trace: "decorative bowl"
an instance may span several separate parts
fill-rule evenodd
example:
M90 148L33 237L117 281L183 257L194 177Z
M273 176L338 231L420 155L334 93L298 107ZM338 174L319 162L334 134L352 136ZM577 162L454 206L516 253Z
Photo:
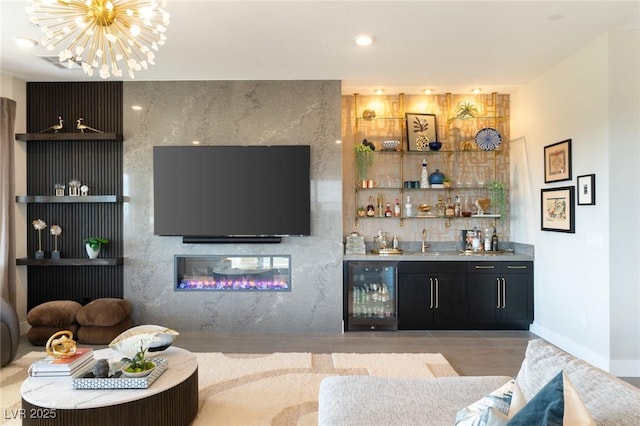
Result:
M396 151L400 143L400 141L396 140L386 140L381 142L383 149L387 151Z
M431 141L433 142L429 142L429 149L433 151L438 151L442 146L442 142L436 141Z
M122 373L124 376L132 378L145 377L152 373L157 367L156 363L152 362L154 367L140 372L127 372L126 369L128 365L123 366L121 369Z

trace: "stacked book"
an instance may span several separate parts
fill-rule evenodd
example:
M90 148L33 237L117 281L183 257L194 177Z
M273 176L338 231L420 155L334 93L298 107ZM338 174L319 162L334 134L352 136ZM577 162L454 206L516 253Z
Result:
M92 348L83 347L78 349L73 356L65 358L57 358L49 356L43 358L31 364L28 370L29 377L44 378L69 378L78 377L82 375L94 365L94 357Z
M366 246L364 237L359 235L356 233L352 233L346 237L345 254L366 254Z

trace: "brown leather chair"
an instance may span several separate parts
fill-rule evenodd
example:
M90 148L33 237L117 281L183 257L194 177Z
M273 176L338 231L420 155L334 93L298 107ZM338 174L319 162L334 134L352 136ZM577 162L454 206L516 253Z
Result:
M19 344L20 334L19 321L17 313L13 305L3 298L0 298L0 317L1 321L0 328L1 367L3 367L11 362L15 358Z

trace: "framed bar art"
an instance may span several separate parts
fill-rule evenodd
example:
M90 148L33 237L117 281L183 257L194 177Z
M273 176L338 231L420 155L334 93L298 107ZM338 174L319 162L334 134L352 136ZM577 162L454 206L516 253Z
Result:
M577 176L577 205L595 205L595 174L588 174L588 175Z
M575 216L574 212L575 198L575 187L574 186L563 187L547 189L541 189L541 230L548 231L575 233Z
M571 139L567 139L544 147L545 183L572 180L571 147Z
M410 113L406 113L405 116L406 120L408 151L428 151L429 149L428 142L437 142L437 129L436 114Z

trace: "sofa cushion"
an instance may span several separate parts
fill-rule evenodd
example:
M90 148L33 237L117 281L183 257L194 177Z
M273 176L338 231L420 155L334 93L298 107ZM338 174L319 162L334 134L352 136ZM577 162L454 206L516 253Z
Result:
M27 321L31 326L60 327L65 327L76 322L76 316L78 312L82 307L80 303L70 300L57 300L42 303L31 309L27 315Z
M332 376L322 380L319 392L318 425L427 425L434 426L445 425L450 426L454 423L457 411L475 401L481 396L494 390L508 382L510 377L499 376L473 377L409 378L388 378L369 376Z
M82 326L100 326L109 327L120 323L127 318L128 318L131 312L131 305L129 301L123 299L113 298L100 298L90 302L79 310L77 314L77 321Z
M562 370L567 374L576 391L594 420L599 425L610 426L631 425L640 425L640 390L608 373L572 356L549 344L540 339L536 339L529 342L523 363L518 373L516 382L527 401L531 400L546 384Z
M77 334L79 343L88 344L103 345L107 344L126 329L130 328L133 324L130 318L126 317L124 320L117 324L112 326L87 326L83 325L79 327Z
M50 337L55 333L60 331L67 330L71 331L77 337L78 323L74 323L69 325L62 327L36 326L29 329L27 333L27 337L29 341L32 345L39 346L45 346Z

